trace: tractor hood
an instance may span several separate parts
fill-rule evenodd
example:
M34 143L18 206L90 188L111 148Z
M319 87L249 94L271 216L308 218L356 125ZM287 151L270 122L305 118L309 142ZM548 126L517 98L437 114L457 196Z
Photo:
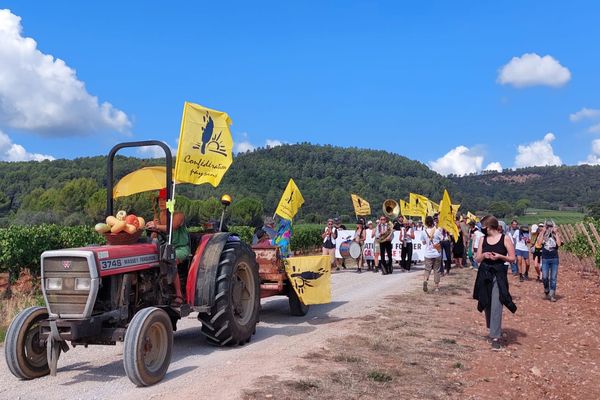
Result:
M131 272L156 267L159 265L159 253L156 245L152 243L138 243L127 245L114 245L92 246L76 249L93 252L96 263L100 277Z

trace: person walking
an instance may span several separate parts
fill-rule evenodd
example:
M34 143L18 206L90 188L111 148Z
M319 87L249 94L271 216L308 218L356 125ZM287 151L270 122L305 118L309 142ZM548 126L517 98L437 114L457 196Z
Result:
M401 260L401 268L409 272L411 267L412 261L413 245L413 241L415 238L415 233L412 220L406 220L403 228L401 234L402 239Z
M521 283L525 280L529 280L528 272L530 267L529 256L529 246L530 240L529 233L529 229L526 225L522 225L514 232L513 239L517 261L519 269L519 279Z
M393 234L393 225L388 221L387 217L382 215L379 219L376 230L376 239L379 243L380 247L380 251L382 274L384 275L391 274L393 269L392 250L392 244L391 242ZM386 261L386 256L387 254L388 261Z
M372 239L375 237L375 231L373 228L373 222L369 220L367 223L365 233L365 242L368 238L368 242L365 247L369 246L370 252L368 253L363 253L363 257L365 258L367 265L368 271L375 271L375 249L374 244Z
M545 225L538 234L536 244L538 243L542 246L541 250L542 254L542 279L544 286L544 291L546 296L550 301L555 302L556 300L555 293L556 295L557 279L559 260L558 249L563 243L558 230L554 230L554 223L551 221L546 221Z
M541 272L541 261L542 245L537 243L537 239L544 225L543 223L538 224L533 224L531 227L531 232L530 251L532 255L533 263L535 269L537 274L537 281L542 283Z
M515 252L511 238L507 235L500 233L498 220L491 215L481 220L487 235L480 239L476 259L479 265L473 296L478 302L477 308L479 312L484 311L491 344L493 350L499 350L503 347L500 342L502 322L502 307L505 306L514 314L517 308L513 302L508 287L507 271L509 266L504 263L513 263L515 256Z
M508 233L512 241L514 246L516 243L514 239L514 236L516 232L517 232L519 227L517 219L513 219L511 223L510 227L507 233ZM519 266L517 260L514 261L516 262L511 263L511 271L513 276L515 276L519 275Z
M422 237L422 243L425 247L424 258L423 292L428 292L428 281L432 270L434 275L435 292L439 291L441 256L441 252L442 230L435 227L433 217L427 215L425 222L426 227L424 230Z
M335 256L336 243L337 235L337 230L333 224L333 219L328 219L327 224L322 234L323 243L322 246L322 254L330 257L330 262L333 269L339 270Z
M457 219L456 224L458 229L459 235L458 239L456 241L452 236L452 253L454 260L455 266L459 268L463 268L463 262L465 254L465 246L464 241L463 232L460 225L460 221Z
M450 233L443 229L442 230L441 253L441 258L440 271L441 275L444 275L444 267L445 269L445 274L449 276L450 272L452 263L452 246L451 237Z
M366 238L366 231L364 226L365 222L363 218L358 218L357 225L353 239L353 241L359 244L360 248L360 256L356 259L357 267L357 273L361 273L364 265L364 258L363 251L364 245Z

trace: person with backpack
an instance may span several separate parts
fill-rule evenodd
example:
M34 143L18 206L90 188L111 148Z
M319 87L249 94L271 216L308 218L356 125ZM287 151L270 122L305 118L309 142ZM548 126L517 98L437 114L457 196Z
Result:
M542 279L544 286L544 291L546 298L553 302L557 300L555 296L556 292L559 261L558 249L563 243L558 231L554 229L554 222L550 220L546 221L545 225L538 234L536 244L540 244L542 247Z
M525 280L529 280L528 272L530 267L529 258L529 246L530 240L529 233L529 229L526 225L522 225L513 233L513 239L516 257L519 269L519 279L521 283Z

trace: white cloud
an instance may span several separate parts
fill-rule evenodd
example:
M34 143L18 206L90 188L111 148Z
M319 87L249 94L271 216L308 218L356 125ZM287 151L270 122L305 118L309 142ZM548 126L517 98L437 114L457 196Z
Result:
M284 144L284 142L274 139L267 139L265 145L268 147L273 147L280 146Z
M502 172L503 170L502 165L498 162L491 162L483 169L486 171L493 171Z
M576 122L580 121L584 119L592 119L596 117L600 116L600 109L595 109L585 108L585 107L580 110L576 112L569 115L569 118L571 122Z
M560 64L558 60L549 55L541 57L534 53L526 53L519 57L514 57L505 65L500 69L497 82L503 84L508 84L517 87L538 86L536 85L559 87L567 83L571 78L570 70Z
M165 157L165 153L164 151L161 147L157 146L144 146L146 147L142 147L138 148L138 153L144 157L153 158L163 158ZM177 150L169 146L170 151L172 156L176 156Z
M552 133L547 133L542 140L533 142L525 145L519 145L517 149L517 154L515 160L515 167L518 168L534 166L562 165L562 162L559 156L555 155L552 147L551 142L555 140L555 135Z
M593 133L600 133L600 123L598 124L593 125L588 128L588 132Z
M115 108L108 102L99 103L98 98L89 94L85 88L85 84L77 78L75 70L71 68L62 60L39 51L35 40L22 36L21 18L6 10L0 10L0 124L10 127L52 136L65 136L77 134L86 134L106 130L114 130L127 133L132 125L130 119L124 112Z
M596 139L592 141L592 150L591 154L588 155L587 159L578 163L580 165L586 164L593 165L600 165L600 139Z
M431 169L443 175L447 175L451 174L462 175L479 172L482 166L484 157L478 153L478 152L461 145L451 150L443 156L436 160L429 163Z
M241 153L249 151L253 151L257 149L258 146L251 143L246 132L243 132L241 136L240 140L234 140L234 150L233 148L234 153ZM279 146L287 143L276 139L266 139L264 146L271 148Z
M18 144L13 143L9 136L0 131L0 161L41 161L46 159L50 160L54 160L53 156L35 153L31 153L27 152L23 146Z

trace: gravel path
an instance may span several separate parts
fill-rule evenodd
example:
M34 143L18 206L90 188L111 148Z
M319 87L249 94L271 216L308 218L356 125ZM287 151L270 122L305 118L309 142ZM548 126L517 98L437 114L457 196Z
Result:
M174 352L168 373L162 382L149 388L136 388L125 375L122 360L122 345L112 346L91 346L87 349L79 347L61 355L57 377L46 377L32 381L20 381L10 374L4 362L4 350L0 347L0 399L107 399L111 398L128 399L231 399L239 397L243 389L251 387L257 378L266 375L289 376L297 358L308 352L317 351L329 338L340 336L353 324L353 319L368 314L384 301L385 296L403 292L418 280L420 272L399 273L397 269L393 275L387 276L366 272L360 275L349 271L335 273L332 278L332 304L312 306L306 317L290 317L288 311L287 297L277 297L263 300L261 319L256 334L247 346L232 348L216 348L207 344L200 334L199 324L194 315L179 322L175 338Z

